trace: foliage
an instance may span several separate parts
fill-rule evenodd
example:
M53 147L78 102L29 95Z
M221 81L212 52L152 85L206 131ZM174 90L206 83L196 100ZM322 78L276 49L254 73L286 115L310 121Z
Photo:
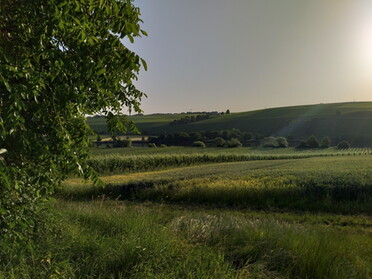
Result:
M193 142L192 146L195 147L205 148L206 146L204 142L200 141L197 141Z
M306 148L315 149L319 147L320 145L318 140L316 136L312 135L305 140L301 140L301 141L297 147L298 148Z
M266 137L261 140L261 145L262 147L271 148L286 148L288 147L288 143L286 138L284 137Z
M225 141L222 137L216 137L213 141L213 145L217 147L222 147L224 146L226 142Z
M284 137L277 137L276 140L278 144L278 147L281 148L286 148L288 147L288 143L286 138Z
M342 150L345 149L349 149L350 147L350 145L348 141L344 140L340 142L339 142L337 146L337 148Z
M306 141L306 144L308 148L318 148L319 146L319 142L317 138L315 137L317 136L312 135L308 137Z
M186 114L157 114L130 117L142 133L148 135L159 135L163 132L170 134L180 131L191 133L193 132L210 131L229 130L233 127L239 129L243 133L248 133L265 135L276 135L280 131L279 135L287 137L287 139L292 136L291 140L295 140L306 139L309 135L313 134L320 138L330 136L335 142L334 146L342 139L348 140L353 146L363 147L369 146L372 141L372 102L351 102L347 103L324 104L275 108L237 113L232 113L227 117L211 116L208 120L182 125L169 125L169 122L186 116ZM104 119L94 118L90 118L88 121L96 131L102 131L106 130ZM339 110L343 113L339 117L335 117L335 111ZM213 138L221 135L214 135ZM187 114L189 116L197 114ZM243 139L239 139L243 144Z
M168 145L172 145L191 146L194 141L204 141L207 145L216 146L215 139L218 138L218 147L222 147L227 145L226 141L234 139L245 142L250 140L254 138L254 136L256 140L259 135L252 136L254 135L248 132L244 132L244 133L237 129L234 128L230 130L224 130L202 131L189 133L185 132L178 132L171 134L162 133L157 137L149 137L149 142L159 145L163 143Z
M226 143L227 147L231 148L240 147L242 146L242 143L236 138L231 138L231 139L226 141Z
M30 1L14 1L6 0L1 3L0 21L0 146L8 151L1 162L0 191L0 235L10 235L9 231L21 233L35 227L33 215L37 213L36 205L53 193L55 187L70 172L98 181L86 162L89 152L89 136L92 132L86 121L85 115L93 115L99 113L107 115L108 128L113 131L119 130L125 131L127 127L134 127L121 113L123 106L132 111L140 112L139 103L144 94L136 89L131 81L135 80L142 64L146 68L145 62L121 43L121 39L127 38L131 41L136 37L146 33L140 29L139 9L132 4L131 0L119 1L114 0L100 1L58 1L52 0Z
M277 147L279 146L277 141L275 137L266 137L262 139L261 143L262 147L273 147L271 148Z
M114 147L132 147L132 141L129 139L117 139L114 143Z
M322 138L320 145L321 148L327 148L331 147L331 141L330 137L326 137Z

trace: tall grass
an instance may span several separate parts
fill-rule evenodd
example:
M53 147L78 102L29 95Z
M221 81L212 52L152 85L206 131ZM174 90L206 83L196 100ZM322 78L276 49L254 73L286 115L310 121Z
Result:
M105 196L113 199L176 203L196 205L220 206L238 208L282 210L293 210L317 212L329 212L347 214L372 214L372 185L370 181L346 176L330 176L321 178L311 176L307 177L283 176L260 176L262 177L226 178L192 178L176 181L172 179L144 180L134 180L123 183L108 184L105 188L78 186L66 189L61 195L64 199L81 200L90 200L101 196Z
M172 167L191 166L191 165L211 163L236 162L246 161L269 160L300 159L318 157L335 156L334 154L330 153L318 154L284 154L280 155L250 154L245 155L233 154L221 154L217 155L209 154L194 154L188 155L184 154L174 155L159 155L137 156L121 156L115 155L103 157L94 157L87 162L100 174L110 173L135 172L141 171L162 169ZM347 154L339 153L342 155L349 155Z
M301 223L263 214L243 214L239 212L226 212L196 208L189 210L173 207L111 201L101 199L90 202L58 202L55 206L59 217L53 221L53 230L47 231L40 242L34 243L33 248L14 259L14 254L9 254L7 250L1 249L0 278L185 278L333 278L337 279L350 278L370 279L372 245L368 230L348 228L344 229L321 224Z
M3 260L0 266L0 278L25 278L145 278L235 278L236 272L224 259L223 254L210 248L193 246L184 241L181 241L164 227L164 220L167 216L146 209L140 206L131 207L99 201L90 203L64 203L56 206L59 212L59 218L55 220L54 229L44 236L43 242L35 243L34 247L19 257L19 262L11 262L11 257L15 254L5 254L0 251Z

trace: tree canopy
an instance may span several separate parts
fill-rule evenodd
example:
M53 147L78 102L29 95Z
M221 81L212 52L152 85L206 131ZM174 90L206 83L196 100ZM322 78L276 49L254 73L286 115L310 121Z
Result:
M23 230L34 225L31 217L35 212L34 205L52 193L56 185L70 172L77 172L85 178L97 179L85 163L89 153L89 142L88 137L92 132L86 122L85 116L100 113L107 115L108 126L113 130L123 131L132 126L122 113L123 109L140 113L140 101L145 95L133 85L142 66L146 69L146 62L122 44L122 39L127 38L133 43L133 38L147 34L140 27L141 22L139 9L133 5L132 0L71 0L2 0L0 12L0 149L5 149L0 156L0 233Z

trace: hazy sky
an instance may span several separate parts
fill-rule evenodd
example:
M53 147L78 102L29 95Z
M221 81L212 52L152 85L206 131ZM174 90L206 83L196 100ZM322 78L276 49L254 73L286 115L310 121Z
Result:
M144 29L150 36L138 39L132 44L126 45L144 58L148 65L148 71L140 74L137 86L149 96L142 103L142 109L147 113L215 110L222 111L229 109L233 112L289 105L372 100L372 0L137 0L133 3L141 8Z

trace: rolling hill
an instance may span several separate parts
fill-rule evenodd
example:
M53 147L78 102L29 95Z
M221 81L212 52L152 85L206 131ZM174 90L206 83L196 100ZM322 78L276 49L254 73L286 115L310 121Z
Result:
M131 116L129 119L135 122L139 130L146 134L153 135L157 135L163 132L168 133L181 132L193 132L211 130L229 130L234 128L247 132L258 133L268 136L284 136L296 139L302 139L312 135L319 137L328 136L335 140L346 139L350 141L355 145L362 145L364 146L372 144L372 102L354 102L350 103L337 103L284 107L212 116L208 119L191 123L170 125L174 119L180 119L186 116L191 116L188 114L158 114L139 116ZM88 122L95 131L102 133L107 131L104 118L88 118Z

